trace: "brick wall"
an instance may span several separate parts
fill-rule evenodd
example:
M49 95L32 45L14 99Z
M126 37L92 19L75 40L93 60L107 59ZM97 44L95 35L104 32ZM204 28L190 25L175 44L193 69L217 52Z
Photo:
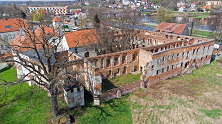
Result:
M182 73L185 74L190 72L194 69L205 65L210 63L211 58L213 50L214 40L207 39L201 38L196 38L188 36L170 34L161 32L153 32L142 30L135 30L138 36L131 39L138 41L134 49L97 56L96 57L80 58L69 62L74 64L75 68L79 68L78 67L75 62L82 62L81 68L84 72L86 87L91 93L96 100L100 94L105 101L115 98L119 98L123 95L133 92L140 87L144 87L165 79L170 78L177 75ZM101 93L102 90L101 83L102 78L109 78L117 76L134 72L134 71L143 70L143 74L141 77L141 81L136 82L117 88Z

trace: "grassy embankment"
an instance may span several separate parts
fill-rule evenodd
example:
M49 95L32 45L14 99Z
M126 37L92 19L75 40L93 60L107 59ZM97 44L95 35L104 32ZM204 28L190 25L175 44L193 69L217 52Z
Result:
M21 91L18 97L18 94L20 86L20 84L15 85L8 87L5 94L4 95L4 90L5 86L0 88L0 95L3 97L0 97L0 123L4 124L29 123L35 124L40 123L47 123L48 118L52 118L51 113L51 104L50 99L47 95L47 94L44 90L40 90L37 88L35 88L29 108L28 107L28 103L30 96L31 91L33 87L29 87L27 83L22 83ZM0 71L0 83L2 78L6 79L5 80L13 82L17 79L16 75L16 70L12 67L8 67Z
M153 13L151 12L142 12L142 14L152 15L151 14Z
M175 13L175 16L183 16L188 17L201 18L205 18L210 15L210 13L200 12L177 12L179 11L175 12L176 11L172 12Z
M89 95L85 95L86 105L72 109L68 109L63 101L59 101L60 112L74 116L75 123L118 123L122 124L139 123L218 123L222 122L222 81L222 65L218 62L215 61L210 64L195 70L192 73L185 76L177 76L171 79L166 80L149 87L145 90L141 89L134 93L124 96L120 99L111 100L100 106L94 106L92 103L92 99ZM24 83L22 93L19 97L18 101L16 101L14 105L10 106L10 101L14 100L18 92L18 86L11 87L12 89L8 90L6 95L0 98L0 123L47 123L47 119L52 118L51 113L51 104L49 98L44 90L40 90L40 94L36 92L31 103L30 110L24 111L27 106L27 102L29 97L29 91L31 87ZM2 77L12 80L11 76L4 76L7 75L12 75L16 71L12 68L1 73ZM127 80L127 76L120 81L121 82ZM117 79L110 79L110 81L117 81ZM2 89L0 93L2 94Z
M216 33L208 31L196 30L198 29L193 29L192 34L192 36L196 37L205 38L212 38L212 36ZM191 29L189 29L189 32L191 32Z
M132 103L131 106L132 113L133 123L161 123L165 124L172 123L222 123L222 98L222 68L221 70L222 64L214 61L210 64L198 69L194 70L191 74L184 76L177 76L171 79L166 80L160 82L155 85L148 87L147 90L140 90L135 93L130 95L130 99Z
M142 25L149 26L147 27L155 28L157 26L154 25L142 23Z
M30 95L33 86L31 87L26 83L22 83L21 91L16 102L15 100L18 94L20 84L9 87L4 95L4 87L0 89L0 95L3 97L0 97L0 123L8 124L17 123L37 124L42 123L48 123L48 119L52 119L53 117L51 113L52 112L51 105L50 97L47 96L47 92L42 89L35 88L29 108L27 108ZM81 107L70 109L67 106L64 100L60 98L58 100L59 107L60 109L60 113L67 114L75 117L76 123L113 123L132 123L132 119L130 109L130 103L128 98L126 95L123 99L117 100L118 99L112 100L102 105L102 107L93 105L93 101L89 93L85 94L86 105ZM110 82L116 87L138 80L141 74L134 75L128 74L130 75L124 75L111 79L106 80ZM15 75L17 71L13 67L9 68L6 68L0 71L0 79L4 78L4 80L11 81L13 82L17 79ZM73 117L72 120L73 122Z
M203 38L207 38L214 39L215 32L205 31L194 29L193 30L192 36L197 37ZM216 36L217 39L215 39L215 43L220 43L216 40L221 38L218 36ZM191 29L188 30L191 32Z

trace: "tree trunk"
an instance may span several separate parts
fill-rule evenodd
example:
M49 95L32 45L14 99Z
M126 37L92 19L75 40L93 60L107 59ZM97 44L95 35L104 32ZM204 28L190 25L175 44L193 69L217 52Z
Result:
M51 98L53 110L53 116L56 117L59 115L58 107L57 98L57 90L53 90L52 92L51 90Z

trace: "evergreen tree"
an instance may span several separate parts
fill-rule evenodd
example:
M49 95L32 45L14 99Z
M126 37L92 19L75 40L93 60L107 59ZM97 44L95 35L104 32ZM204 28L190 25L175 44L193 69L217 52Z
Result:
M97 12L94 17L94 22L96 23L100 23L100 21L98 17Z

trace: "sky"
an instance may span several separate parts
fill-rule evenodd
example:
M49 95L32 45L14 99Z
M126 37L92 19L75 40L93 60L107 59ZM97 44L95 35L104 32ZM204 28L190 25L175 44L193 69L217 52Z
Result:
M30 0L33 1L75 1L73 0ZM1 1L30 1L28 0L0 0Z

